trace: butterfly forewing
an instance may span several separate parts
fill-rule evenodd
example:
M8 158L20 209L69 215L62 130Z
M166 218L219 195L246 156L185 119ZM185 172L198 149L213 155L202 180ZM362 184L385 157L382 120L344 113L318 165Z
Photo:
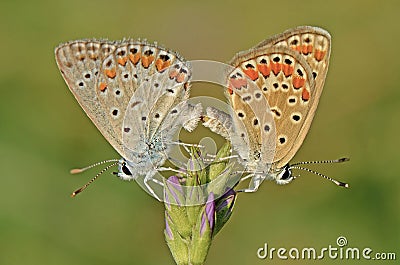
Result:
M254 79L262 90L270 90L266 95L270 106L275 116L275 120L277 128L276 154L274 160L276 168L282 167L290 161L300 147L309 129L316 110L323 87L328 69L331 45L331 38L328 32L319 28L308 26L301 26L294 29L291 29L267 39L248 51L240 52L230 61L235 66L241 65L246 69L246 73L250 78ZM303 65L303 70L306 74L305 90L301 90L300 102L298 95L288 93L282 94L282 86L286 86L288 81L278 77L277 83L272 83L272 88L278 85L277 93L269 93L274 90L269 88L273 79L263 78L255 79L257 76L256 69L251 68L254 64L254 53L257 51L262 54L270 51L274 47L282 47L283 50L288 49L294 51L298 55L290 54L286 55L299 62L302 61L299 57L304 58L308 66ZM264 56L260 56L256 59L258 72L264 76L268 72L272 72L277 77L276 73L279 69L274 62ZM286 59L292 60L289 58L280 58L284 63ZM247 63L251 63L250 67L245 67ZM281 109L284 109L285 113L281 113ZM284 102L284 98L289 102ZM314 81L314 85L310 84Z
M312 70L314 78L316 82L316 88L320 87L322 92L323 83L324 84L328 68L331 48L331 37L328 32L320 28L309 26L302 26L288 30L280 34L274 36L262 42L255 47L258 48L265 48L269 46L286 46L302 55L308 62Z
M92 121L103 135L120 154L122 150L122 139L117 137L109 119L109 111L99 99L96 90L101 69L101 65L106 57L110 55L117 47L112 43L93 40L79 40L62 44L56 48L55 52L57 64L69 88L78 102Z
M296 136L300 134L304 129L302 119L305 119L313 103L311 99L312 94L315 89L315 85L312 75L311 69L305 59L296 52L284 47L270 47L253 49L245 53L240 53L232 63L234 67L240 68L251 80L257 84L258 89L257 93L262 93L268 104L264 103L265 111L269 111L268 105L274 118L275 124L275 143L276 149L273 161L278 168L283 167L291 158L300 145ZM260 142L260 129L256 127L253 121L249 120L244 124L247 129L257 135L252 139L257 139L259 146L259 152L266 150L268 145ZM235 110L244 108L248 103L238 99L236 91L238 87L232 86L227 91L233 90L233 93L229 96L232 105ZM251 152L255 152L254 147L250 147ZM239 84L244 81L236 80L236 83ZM249 116L252 120L257 117ZM263 129L265 134L265 123Z

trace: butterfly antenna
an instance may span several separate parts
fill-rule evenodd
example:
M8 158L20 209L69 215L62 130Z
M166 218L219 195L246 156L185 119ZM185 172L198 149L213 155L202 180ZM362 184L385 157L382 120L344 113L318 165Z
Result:
M310 164L317 164L334 163L340 163L349 161L351 159L344 157L346 158L341 158L332 160L328 160L312 161L306 161L300 162L293 164L290 165L290 167L299 165Z
M302 170L307 171L314 174L322 177L334 183L339 186L348 188L349 186L349 184L342 182L341 182L330 177L310 169L301 167L297 165L306 164L326 163L339 163L349 161L349 158L341 158L339 159L331 160L317 161L313 161L301 162L290 165L290 169L298 169Z
M96 163L83 168L79 168L71 169L70 172L72 174L77 174L92 168L106 163L113 162L118 162L118 160L116 159L110 159L112 160L107 160L99 162ZM115 163L114 164L115 166Z
M110 168L118 164L118 160L106 160L108 161L103 161L90 166L83 169L85 170L89 168L96 166L94 165L99 165L103 164L107 162L114 162L103 169L94 177L83 186L80 188L74 191L71 195L71 197L75 197L76 195L80 193L84 190L93 182L102 174Z

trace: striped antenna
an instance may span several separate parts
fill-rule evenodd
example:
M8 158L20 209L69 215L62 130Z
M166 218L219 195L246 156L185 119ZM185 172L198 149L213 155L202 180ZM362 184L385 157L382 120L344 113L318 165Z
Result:
M348 158L339 158L341 159L330 160L314 161L310 161L300 162L293 164L289 166L289 169L298 169L302 170L307 171L314 174L322 177L334 183L339 186L347 188L349 187L349 184L342 182L341 182L330 177L310 169L301 167L298 165L311 164L316 164L335 163L340 163L345 162L351 160Z
M71 172L71 174L75 174L80 173L86 170L94 167L100 165L105 164L103 163L114 162L103 169L94 177L83 186L80 188L74 191L71 195L71 197L75 197L76 195L80 193L84 190L92 183L102 174L110 168L118 164L118 160L117 159L113 159L111 160L107 160L99 162L89 166L83 168L73 169L69 172Z

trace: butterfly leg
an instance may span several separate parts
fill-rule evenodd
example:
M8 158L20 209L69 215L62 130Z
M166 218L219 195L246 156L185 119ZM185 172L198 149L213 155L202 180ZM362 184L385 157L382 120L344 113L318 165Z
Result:
M249 174L244 177L240 179L240 183L241 182L248 179L249 178L251 178L255 176L255 174Z
M154 179L155 172L151 170L146 175L144 179L144 184L146 188L154 198L155 198L159 201L162 201L159 197L154 191L152 187L150 186L148 182L151 180L155 182L156 183L160 182L159 181Z
M251 177L252 178L248 187L249 188L238 190L238 192L241 192L252 193L257 191L261 184L265 179L265 177L260 175L249 174L240 180L241 181L242 181Z
M221 162L226 160L235 159L239 157L236 155L227 156L227 157L218 158L218 160L216 160L217 156L215 155L210 154L206 154L206 156L205 160L213 162Z
M171 171L176 173L185 174L186 172L187 171L179 170L169 167L161 167L156 170L158 171Z
M157 179L153 178L151 178L152 181L157 184L163 187L164 187L164 183Z

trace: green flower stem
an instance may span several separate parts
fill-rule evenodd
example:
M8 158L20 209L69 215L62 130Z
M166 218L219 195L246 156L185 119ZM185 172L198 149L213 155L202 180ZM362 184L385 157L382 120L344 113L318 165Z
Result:
M231 170L232 166L227 159L222 159L230 155L231 146L227 143L219 150L214 163L207 167L198 149L194 147L191 152L191 157L188 162L186 174L179 176L171 176L165 183L165 217L166 227L164 232L166 241L169 248L177 265L199 265L204 264L213 238L227 222L231 216L236 196L236 192L226 186L231 180ZM201 189L202 185L209 183L211 181L217 183L210 189L208 185L206 191ZM207 196L206 202L195 206L194 202L203 200ZM214 194L225 194L217 199Z

